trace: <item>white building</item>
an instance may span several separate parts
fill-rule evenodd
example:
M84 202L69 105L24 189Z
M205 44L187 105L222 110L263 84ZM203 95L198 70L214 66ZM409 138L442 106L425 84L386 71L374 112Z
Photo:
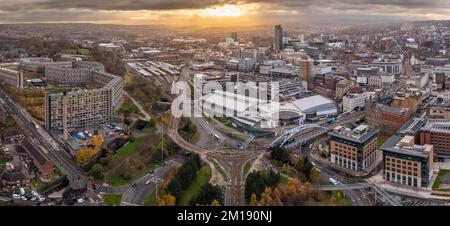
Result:
M343 112L350 112L354 110L354 109L358 107L362 108L365 107L366 101L366 96L362 94L350 94L343 97Z

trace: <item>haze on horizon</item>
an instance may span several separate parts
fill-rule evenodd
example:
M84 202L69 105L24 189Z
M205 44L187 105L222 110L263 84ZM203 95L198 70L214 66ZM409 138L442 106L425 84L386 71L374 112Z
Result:
M106 0L102 1L80 0L0 0L0 23L98 23L144 25L158 25L204 27L213 26L220 27L243 26L252 26L270 23L284 23L304 21L332 21L341 20L364 21L397 21L420 20L441 20L450 19L450 1L446 0L301 0Z

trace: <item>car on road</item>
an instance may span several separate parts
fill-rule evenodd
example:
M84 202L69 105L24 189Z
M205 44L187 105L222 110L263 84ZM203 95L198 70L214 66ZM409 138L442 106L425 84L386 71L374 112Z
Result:
M92 187L94 190L99 190L100 186L99 184L94 183L93 182Z
M338 184L336 180L332 178L329 178L329 182L334 185L337 185Z
M133 184L132 182L132 187L136 187L137 184L134 182Z
M145 185L151 184L149 183L152 181L148 180L145 182Z

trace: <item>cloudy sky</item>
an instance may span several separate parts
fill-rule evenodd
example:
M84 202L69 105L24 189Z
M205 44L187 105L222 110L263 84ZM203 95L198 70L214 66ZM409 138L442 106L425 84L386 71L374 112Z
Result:
M0 23L35 22L82 22L128 24L141 24L190 25L216 25L257 24L306 20L334 20L338 19L363 20L409 20L450 19L450 0L103 0L99 1L91 0L0 0Z

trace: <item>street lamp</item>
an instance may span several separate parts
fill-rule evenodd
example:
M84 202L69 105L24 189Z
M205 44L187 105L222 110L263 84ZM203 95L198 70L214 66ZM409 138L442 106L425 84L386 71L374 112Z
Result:
M158 198L158 166L156 163L155 167L156 166L155 172L156 180L156 189L155 196L156 194L155 201L155 205Z

